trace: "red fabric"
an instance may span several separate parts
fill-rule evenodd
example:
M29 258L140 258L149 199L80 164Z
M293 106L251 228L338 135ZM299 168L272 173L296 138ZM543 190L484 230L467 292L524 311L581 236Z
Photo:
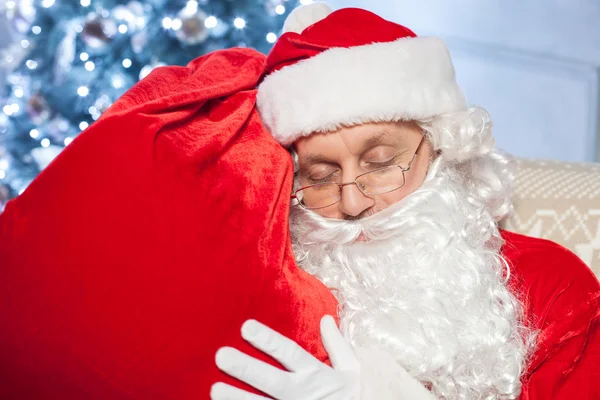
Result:
M391 42L401 38L410 37L416 37L416 34L409 29L394 22L388 21L369 11L357 8L344 8L333 12L323 19L309 26L301 33L287 32L280 36L268 55L266 68L267 74L297 62L311 57L331 48L341 47L346 48L384 42Z
M300 343L322 360L327 360L319 335L320 316L337 312L335 299L323 285L296 267L289 241L288 212L293 170L289 155L263 128L255 108L256 84L263 70L266 57L249 49L230 49L198 58L186 67L159 68L123 96L104 116L72 142L20 197L9 203L0 218L0 399L208 399L210 385L216 381L235 382L216 368L213 355L220 346L230 345L264 360L265 356L241 340L239 329L245 319L257 318Z
M526 316L533 326L539 330L537 349L531 360L528 371L523 378L524 386L520 400L545 400L600 399L600 284L589 268L576 256L566 249L552 242L507 232L503 232L503 236L507 242L502 250L511 267L511 277L509 283L513 292L519 294L525 305Z

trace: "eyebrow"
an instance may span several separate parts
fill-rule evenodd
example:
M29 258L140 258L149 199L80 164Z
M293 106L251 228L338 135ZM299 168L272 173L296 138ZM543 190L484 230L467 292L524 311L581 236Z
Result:
M368 149L372 148L383 143L385 140L390 138L391 136L389 132L385 131L383 131L377 135L372 137L368 139L363 142L362 147L363 152Z
M375 136L373 136L363 142L361 146L361 152L365 153L364 152L385 142L385 140L389 139L392 135L387 131L383 131ZM309 153L301 158L303 164L309 165L318 164L325 164L336 165L338 164L325 156L318 154ZM400 140L398 144L399 147L405 148L407 145L404 140Z
M335 162L328 158L322 155L318 154L306 154L308 155L302 157L302 159L303 163L308 165L317 164L332 164L330 165L336 164Z

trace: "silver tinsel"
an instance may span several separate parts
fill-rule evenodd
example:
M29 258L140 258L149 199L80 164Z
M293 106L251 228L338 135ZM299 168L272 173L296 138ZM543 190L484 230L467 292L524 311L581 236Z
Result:
M96 13L90 13L86 19L81 34L82 39L91 49L101 49L111 42L118 31L118 27L115 21L109 17L105 17Z
M206 19L208 16L203 10L199 8L197 2L191 0L177 15L177 17L174 21L173 26L176 36L181 42L187 45L193 45L204 42L209 37L209 31L205 24Z
M28 103L28 111L29 117L34 124L38 125L42 124L47 121L52 116L52 111L45 98L39 93L35 93L29 98Z
M28 32L36 16L36 11L33 0L19 0L12 2L6 2L5 5L6 8L5 13L7 17L16 30L20 33L23 34ZM0 10L3 8L0 5Z

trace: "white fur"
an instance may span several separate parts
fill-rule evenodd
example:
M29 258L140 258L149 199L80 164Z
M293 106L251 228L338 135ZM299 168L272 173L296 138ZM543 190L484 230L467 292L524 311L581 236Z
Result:
M292 242L298 265L328 286L339 300L341 329L347 340L356 347L375 347L387 353L413 377L428 386L439 399L517 399L521 389L521 378L534 345L535 334L524 319L520 293L511 293L506 284L511 272L500 252L502 242L495 220L510 212L510 199L514 166L512 159L495 148L488 113L480 107L471 110L439 116L420 123L434 149L442 151L430 168L424 184L413 193L392 206L366 218L350 221L327 219L297 206L292 208L290 218ZM355 241L362 232L366 242Z
M284 146L288 146L300 137L316 132L333 131L343 126L351 126L368 122L411 120L422 120L444 113L466 109L466 101L455 79L455 73L448 50L440 39L432 37L404 38L395 41L348 48L333 48L272 73L258 86L257 105L262 120L275 139Z
M326 3L318 2L295 8L288 16L285 21L282 29L283 33L292 32L300 33L309 26L323 19L331 14L332 10Z

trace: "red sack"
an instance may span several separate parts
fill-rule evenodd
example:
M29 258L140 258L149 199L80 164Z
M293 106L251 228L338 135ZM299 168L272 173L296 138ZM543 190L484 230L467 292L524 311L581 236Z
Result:
M213 357L218 348L228 344L265 361L267 357L242 341L239 329L247 318L256 318L295 340L320 359L326 361L319 334L319 320L323 314L335 314L337 305L331 293L318 281L296 267L289 239L288 214L293 172L290 156L264 129L255 107L255 88L264 67L265 56L249 49L230 49L200 57L185 67L160 67L124 95L108 112L75 140L39 175L22 195L8 204L0 219L0 399L208 399L211 384L217 381L235 382L216 368Z

